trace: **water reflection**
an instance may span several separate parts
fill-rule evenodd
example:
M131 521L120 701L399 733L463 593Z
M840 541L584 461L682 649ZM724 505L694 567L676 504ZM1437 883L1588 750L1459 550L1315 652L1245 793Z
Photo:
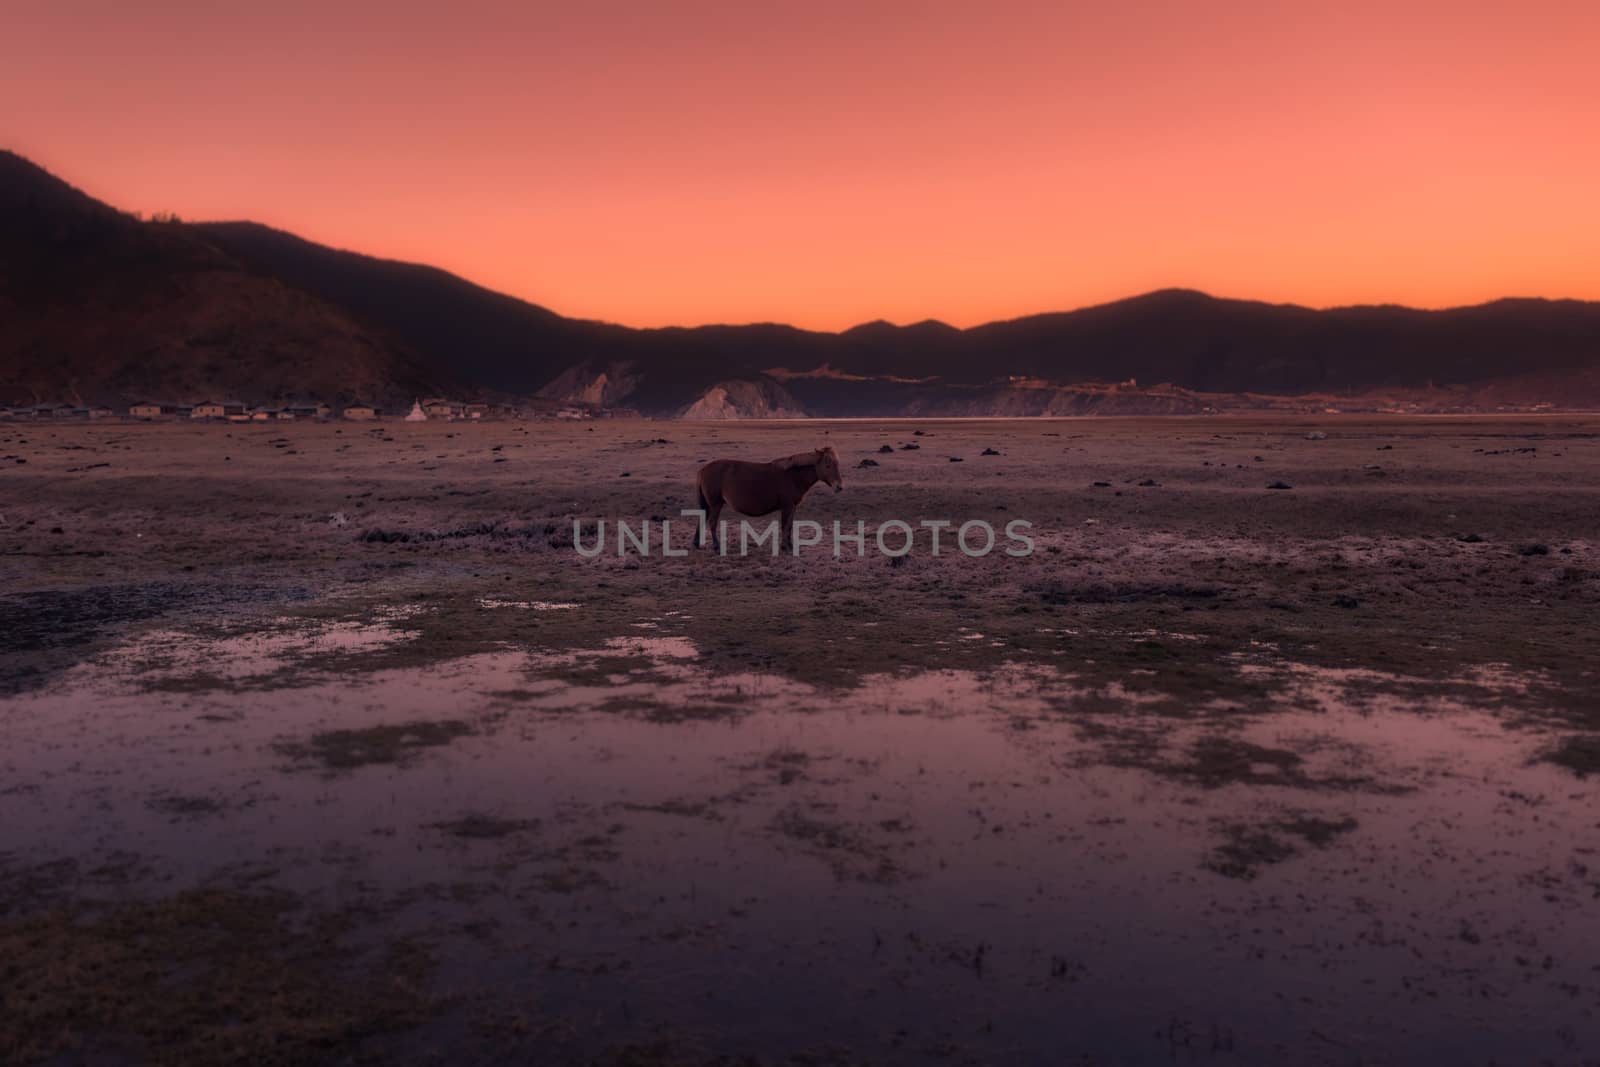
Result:
M289 625L217 638L161 631L76 669L49 691L8 703L3 718L7 866L132 855L137 872L119 892L153 894L245 869L315 901L388 900L397 921L430 926L451 987L497 996L510 988L543 1011L585 1021L569 1037L577 1048L672 1027L738 1052L815 1047L825 1017L829 1041L875 1061L920 1060L935 1050L988 1062L1047 1063L1062 1047L1115 1062L1413 1059L1559 1058L1600 1037L1595 1018L1600 881L1591 787L1533 758L1548 739L1500 724L1487 676L1481 706L1459 697L1414 698L1397 679L1251 658L1238 669L1279 687L1271 711L1160 713L1150 699L1045 665L871 675L850 689L825 689L761 673L717 673L668 615L654 628L580 650L496 652L417 669L298 676L294 688L185 689L148 684L202 670L230 679L283 677L307 657L415 639L390 623ZM496 931L488 940L450 933L468 926ZM808 1005L806 1013L772 1013L775 1003Z

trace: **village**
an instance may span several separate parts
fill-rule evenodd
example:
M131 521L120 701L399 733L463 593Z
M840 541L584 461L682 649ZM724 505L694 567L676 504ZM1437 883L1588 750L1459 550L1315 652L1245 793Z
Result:
M634 412L570 404L465 402L434 397L415 400L409 410L401 411L367 403L349 403L337 409L323 402L270 406L211 400L194 403L143 401L120 407L63 403L0 405L0 420L70 421L75 420L176 421L243 423L297 421L450 421L582 419L629 417Z

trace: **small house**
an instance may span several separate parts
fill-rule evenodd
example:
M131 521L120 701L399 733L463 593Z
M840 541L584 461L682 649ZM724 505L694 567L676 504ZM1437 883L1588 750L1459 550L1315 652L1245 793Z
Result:
M422 401L422 408L429 418L435 418L449 420L464 417L465 411L465 405L457 402L435 398Z
M244 405L237 403L206 401L193 406L190 412L190 417L196 419L226 419L232 416L239 416L245 413Z
M330 417L332 411L327 404L317 403L313 405L292 405L284 409L294 419L325 419Z
M277 417L278 413L277 409L257 407L250 412L250 417L251 421L264 422L271 421Z
M376 419L380 416L380 409L371 405L358 404L348 406L344 409L342 415L344 419L354 421L370 421Z
M138 402L129 406L129 415L134 418L147 419L152 419L172 414L173 410L171 406L152 402Z
M87 408L87 414L90 419L103 419L113 417L115 414L114 410L108 406L102 405L94 405Z

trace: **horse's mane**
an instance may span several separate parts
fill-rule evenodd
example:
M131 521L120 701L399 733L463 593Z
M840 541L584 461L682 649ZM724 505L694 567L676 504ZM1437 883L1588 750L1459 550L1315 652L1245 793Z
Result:
M824 448L795 454L774 460L771 465L783 469L792 469L818 465L824 453L832 449L826 447Z
M821 456L819 451L814 450L783 457L772 461L772 465L781 469L791 469L817 465L820 461Z

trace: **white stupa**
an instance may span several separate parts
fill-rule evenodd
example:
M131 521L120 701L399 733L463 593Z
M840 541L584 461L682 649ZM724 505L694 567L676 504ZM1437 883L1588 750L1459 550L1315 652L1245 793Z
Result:
M427 421L428 417L422 408L419 401L414 400L413 409L405 416L404 421L411 422L416 422Z

